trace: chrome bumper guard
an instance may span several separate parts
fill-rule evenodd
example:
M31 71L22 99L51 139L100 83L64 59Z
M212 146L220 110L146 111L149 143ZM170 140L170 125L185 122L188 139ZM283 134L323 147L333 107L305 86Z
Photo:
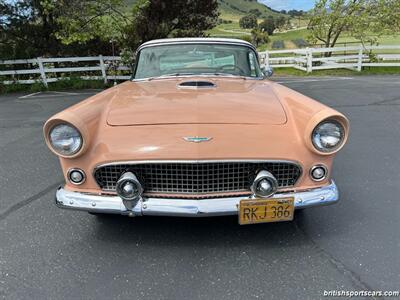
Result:
M205 199L198 200L188 199L148 198L143 198L133 203L123 201L119 196L110 196L80 193L76 192L68 191L60 187L56 193L56 203L58 207L68 209L79 210L97 213L104 213L119 214L133 216L142 216L146 215L159 216L207 217L212 216L234 215L238 213L238 207L240 200L252 198L247 196L240 197ZM271 198L290 197L295 197L295 208L299 209L317 206L328 205L336 203L339 199L339 195L337 187L333 180L329 185L323 187L297 192L276 194Z

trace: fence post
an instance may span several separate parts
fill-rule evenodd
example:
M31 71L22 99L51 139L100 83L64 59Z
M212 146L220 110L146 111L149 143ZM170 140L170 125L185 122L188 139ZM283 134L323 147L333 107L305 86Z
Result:
M312 71L312 66L313 66L312 62L313 56L312 52L312 48L308 48L306 49L307 57L307 73L311 73Z
M264 57L265 62L264 63L266 68L268 69L270 67L269 58L269 53L267 49L265 52L265 59Z
M37 61L39 68L41 76L41 78L46 88L48 87L47 79L46 76L43 64L42 59L43 58L39 57L38 56Z
M357 71L360 72L362 71L363 53L363 48L361 45L358 53L358 56Z
M101 68L102 76L104 80L104 83L107 84L107 76L105 67L104 60L102 55L99 55L100 66Z

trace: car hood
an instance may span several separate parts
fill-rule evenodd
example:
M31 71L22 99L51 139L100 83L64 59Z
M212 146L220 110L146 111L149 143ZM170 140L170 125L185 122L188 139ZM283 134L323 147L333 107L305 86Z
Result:
M158 79L146 81L126 82L117 89L110 104L106 122L112 126L123 126L173 124L261 124L278 125L286 123L287 119L285 112L278 98L272 88L270 82L263 80L254 80L234 78L176 78L172 79ZM181 83L198 83L199 81L212 83L213 87L201 88L191 86L182 88Z

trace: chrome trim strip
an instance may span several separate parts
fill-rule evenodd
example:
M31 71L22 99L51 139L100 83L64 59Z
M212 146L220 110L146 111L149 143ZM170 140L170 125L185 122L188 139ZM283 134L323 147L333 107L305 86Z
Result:
M136 160L128 161L120 161L105 163L98 165L94 168L95 170L102 167L123 164L156 164L161 163L159 164L166 163L186 163L190 164L199 163L219 163L217 162L226 163L234 162L261 163L290 163L298 166L302 170L301 164L299 162L291 160L274 160L252 159L208 159L204 160L144 160L134 161Z
M106 213L119 214L133 216L142 216L146 215L159 216L171 216L200 217L230 215L236 215L238 212L238 207L240 200L253 198L251 197L239 197L208 199L201 200L177 199L143 198L136 202L132 208L127 208L120 197L114 196L78 193L59 188L56 193L56 205L61 208L100 213ZM339 192L333 179L329 185L309 190L287 193L280 193L276 194L271 198L288 197L295 197L295 208L297 209L334 204L339 201Z

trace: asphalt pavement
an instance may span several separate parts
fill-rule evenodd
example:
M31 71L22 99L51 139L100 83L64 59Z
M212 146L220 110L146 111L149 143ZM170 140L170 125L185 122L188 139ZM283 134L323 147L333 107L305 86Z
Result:
M102 219L82 212L60 210L54 204L55 189L63 180L58 160L47 148L42 138L42 126L45 120L55 113L97 92L93 90L84 91L52 92L0 96L0 298L9 299L226 299L320 299L327 290L400 290L400 76L358 76L354 77L298 78L272 78L287 86L316 99L342 112L351 120L351 131L348 143L335 160L333 175L340 190L341 200L337 205L305 210L297 214L293 222L244 226L239 226L235 217L225 217L200 219L109 216Z

